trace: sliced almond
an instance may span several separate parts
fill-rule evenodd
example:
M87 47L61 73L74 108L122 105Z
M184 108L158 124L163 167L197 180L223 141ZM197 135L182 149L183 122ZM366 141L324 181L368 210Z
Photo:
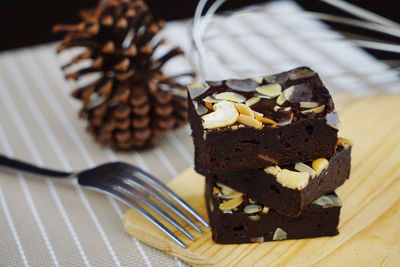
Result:
M329 165L329 161L327 159L323 158L318 158L312 162L312 168L316 171L317 175L320 175L324 170L328 169Z
M264 117L262 117L256 116L255 119L265 124L277 125L278 123L271 119Z
M214 98L218 100L226 100L238 103L241 103L245 101L246 99L244 96L237 93L231 92L224 92L215 95Z
M287 238L287 233L283 230L281 228L277 228L275 231L273 236L273 240L286 240Z
M282 92L283 96L285 99L286 100L291 99L291 97L296 87L295 86L291 86L289 87Z
M281 93L276 100L276 103L279 105L281 105L286 102L286 98L284 93Z
M195 82L190 84L187 87L190 95L192 99L193 99L202 94L210 88L210 86L206 83Z
M342 206L342 202L341 201L337 196L333 195L323 195L313 202L311 203L313 204L321 206L324 208L327 208L337 206Z
M307 165L301 162L299 162L295 164L295 169L300 172L307 172L309 173L311 178L315 178L316 176L316 171L314 169Z
M257 202L257 201L251 198L248 199L248 200L250 204L256 204Z
M253 127L256 129L262 129L262 123L259 121L255 119L248 116L242 115L244 114L239 114L239 116L237 120L238 122L248 126Z
M268 214L269 210L269 207L265 206L264 206L262 210L263 215L264 214Z
M259 84L261 84L262 83L264 78L262 76L260 77L256 77L252 79L257 82Z
M233 214L233 211L230 209L226 209L228 210L223 210L223 214Z
M235 191L233 188L232 190L232 188L220 183L216 183L219 188L221 188L223 194L228 194Z
M265 168L264 171L265 173L270 174L276 176L279 172L280 170L281 172L281 168L277 165L273 166L270 166Z
M294 189L300 190L304 188L308 185L309 180L309 176L310 176L308 172L301 172L293 171L286 169L282 169L276 176L276 180L282 185L289 188Z
M239 114L236 108L232 102L226 101L222 101L217 103L213 105L213 107L215 111L210 113L203 116L202 117L203 123L203 127L206 129L212 129L224 127L229 126L235 123L238 119Z
M280 95L282 91L281 85L277 83L273 83L275 84L269 84L262 86L258 87L255 89L259 94L264 95L270 98L272 98L276 97Z
M247 100L245 102L246 105L251 106L255 104L261 100L261 98L257 97L252 97Z
M254 118L254 114L251 108L248 106L244 104L235 104L236 107L239 113L250 117L253 118Z
M311 70L307 68L299 68L292 70L289 74L290 80L294 80L308 78L312 77L316 75L316 73Z
M318 107L319 103L317 102L300 102L300 107L303 108L313 108Z
M254 114L254 116L262 117L265 115L261 113L253 110L252 111Z
M255 243L263 243L264 241L264 237L262 236L258 237L254 237L250 239L250 242Z
M353 146L353 142L349 139L344 138L340 137L339 136L337 143L337 145L342 146L346 149L348 149L348 148Z
M243 201L242 197L237 198L231 199L229 200L219 204L219 209L223 211L226 210L231 210L239 206Z
M249 214L255 213L260 211L262 210L262 206L253 204L245 206L244 211L244 213Z
M204 89L208 87L208 86L205 85L205 84L198 82L194 82L192 83L187 85L187 88L190 89L197 89L199 88Z
M219 195L220 198L225 199L233 199L235 198L242 197L243 193L235 191L232 192L228 193L230 194L223 194Z
M319 113L323 112L325 108L325 105L321 105L321 106L305 110L301 111L303 114L312 113L318 114Z
M220 101L211 96L208 96L204 98L203 101L207 103L216 103Z
M196 113L200 116L201 116L207 113L209 110L208 108L200 104L197 104L197 102L194 103L196 103L195 107Z

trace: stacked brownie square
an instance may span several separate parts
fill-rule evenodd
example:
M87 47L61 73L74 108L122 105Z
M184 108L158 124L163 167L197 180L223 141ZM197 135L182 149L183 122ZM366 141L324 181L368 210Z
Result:
M341 201L334 192L350 175L351 144L350 140L338 137L339 119L331 96L317 74L306 66L282 73L253 79L216 81L209 81L202 83L194 83L188 86L189 117L195 148L195 170L206 177L206 202L214 241L223 244L233 244L337 235Z

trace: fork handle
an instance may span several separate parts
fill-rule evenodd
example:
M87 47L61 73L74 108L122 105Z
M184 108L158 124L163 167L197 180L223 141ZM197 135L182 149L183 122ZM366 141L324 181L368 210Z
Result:
M65 177L69 177L73 175L73 173L69 172L65 172L54 170L43 168L27 163L14 159L12 159L0 154L0 166L3 166L31 173L45 176L58 177L60 178Z

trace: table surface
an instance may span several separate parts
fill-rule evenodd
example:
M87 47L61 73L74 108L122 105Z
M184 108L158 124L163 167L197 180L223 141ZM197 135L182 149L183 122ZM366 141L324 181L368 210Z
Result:
M37 164L70 171L84 169L107 161L122 160L135 164L149 171L166 183L193 163L193 148L188 125L159 139L159 146L145 151L117 152L98 146L85 131L85 122L78 119L79 103L70 97L72 87L64 79L59 67L61 61L65 60L66 55L55 56L55 44L51 44L0 53L0 153ZM183 262L152 248L125 234L122 225L122 218L126 207L113 199L81 188L71 181L58 181L40 178L24 174L15 174L0 170L0 266L184 266ZM262 5L250 15L232 16L210 29L210 38L206 43L207 49L220 57L226 68L216 70L210 69L211 75L204 78L220 78L253 76L283 71L300 65L307 65L318 71L332 92L351 92L354 97L375 93L395 93L400 91L397 75L378 61L339 36L317 21L301 15L301 10L291 1L281 1ZM189 21L169 23L163 33L170 44L178 44L190 54ZM178 72L189 68L188 58L176 60L167 66L167 72Z

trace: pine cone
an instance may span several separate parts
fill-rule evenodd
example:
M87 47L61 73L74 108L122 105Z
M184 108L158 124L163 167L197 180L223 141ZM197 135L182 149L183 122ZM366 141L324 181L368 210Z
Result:
M153 53L164 41L158 41L155 45L151 42L157 33L164 25L164 21L155 21L142 0L112 0L101 2L96 9L81 11L82 22L74 25L57 25L52 29L56 32L66 32L63 42L57 49L58 53L66 49L74 47L85 47L86 51L72 59L72 61L61 68L64 70L84 60L91 60L89 67L81 68L75 72L66 74L67 79L77 80L88 74L97 73L100 77L95 81L74 91L72 95L84 103L79 116L88 120L87 130L93 134L98 142L116 149L142 148L154 145L154 138L159 135L186 123L187 119L187 106L185 98L178 92L183 92L184 86L178 84L176 80L180 75L168 78L163 75L161 68L168 60L183 53L179 48L173 49L158 59L154 59Z

